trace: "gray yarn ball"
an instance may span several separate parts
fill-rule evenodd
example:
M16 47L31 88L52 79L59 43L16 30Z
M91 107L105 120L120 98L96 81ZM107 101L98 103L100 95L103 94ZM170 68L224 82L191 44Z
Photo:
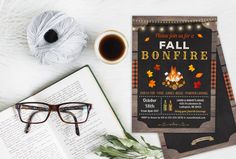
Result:
M32 20L27 29L27 38L30 49L32 53L35 57L39 58L41 62L46 64L57 63L67 63L77 58L82 51L85 46L86 46L88 37L74 18L70 17L63 13L58 11L47 11L37 16Z

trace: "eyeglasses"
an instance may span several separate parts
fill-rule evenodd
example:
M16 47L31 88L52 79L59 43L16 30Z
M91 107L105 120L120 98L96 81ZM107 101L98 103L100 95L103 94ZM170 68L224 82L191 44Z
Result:
M25 129L25 133L28 133L30 129L31 124L38 124L43 123L47 120L50 115L51 111L57 111L58 114L60 119L65 123L70 124L75 124L75 131L78 136L80 135L79 128L78 124L85 123L87 120L89 116L90 111L92 108L92 104L79 102L71 102L54 105L49 104L41 102L24 102L22 103L17 103L15 106L18 112L20 119L22 122L27 124Z

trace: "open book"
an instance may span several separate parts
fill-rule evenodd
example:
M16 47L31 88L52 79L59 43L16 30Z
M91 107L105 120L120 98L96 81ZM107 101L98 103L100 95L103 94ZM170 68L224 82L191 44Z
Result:
M71 75L58 82L38 93L24 100L24 102L28 101L33 102L43 102L51 104L57 104L67 102L83 102L92 103L93 107L90 114L87 122L80 125L80 136L75 135L74 124L67 124L62 122L59 118L57 113L52 112L49 118L45 123L39 124L32 124L30 132L26 135L24 131L26 124L21 122L14 106L0 113L0 142L1 156L5 159L50 159L54 158L59 159L81 159L88 158L90 159L98 157L93 152L94 149L100 145L105 143L105 139L101 136L108 133L122 137L124 136L122 127L111 106L105 95L92 72L88 66L85 66Z

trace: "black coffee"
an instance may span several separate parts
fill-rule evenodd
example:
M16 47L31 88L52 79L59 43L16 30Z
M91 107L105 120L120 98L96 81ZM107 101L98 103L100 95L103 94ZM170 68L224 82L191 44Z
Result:
M100 42L99 47L99 51L102 57L107 60L111 61L115 61L122 57L122 56L125 52L125 44L121 37L120 37L116 35L108 35L104 37L103 37Z

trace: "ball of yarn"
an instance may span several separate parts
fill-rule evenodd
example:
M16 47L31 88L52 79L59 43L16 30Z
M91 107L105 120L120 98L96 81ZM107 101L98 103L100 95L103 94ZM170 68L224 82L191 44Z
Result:
M74 18L70 17L63 13L58 11L47 11L37 16L32 20L27 29L27 38L30 49L32 53L35 57L39 58L42 63L50 64L51 63L67 63L73 60L78 57L87 43L88 36L87 35L76 21Z

